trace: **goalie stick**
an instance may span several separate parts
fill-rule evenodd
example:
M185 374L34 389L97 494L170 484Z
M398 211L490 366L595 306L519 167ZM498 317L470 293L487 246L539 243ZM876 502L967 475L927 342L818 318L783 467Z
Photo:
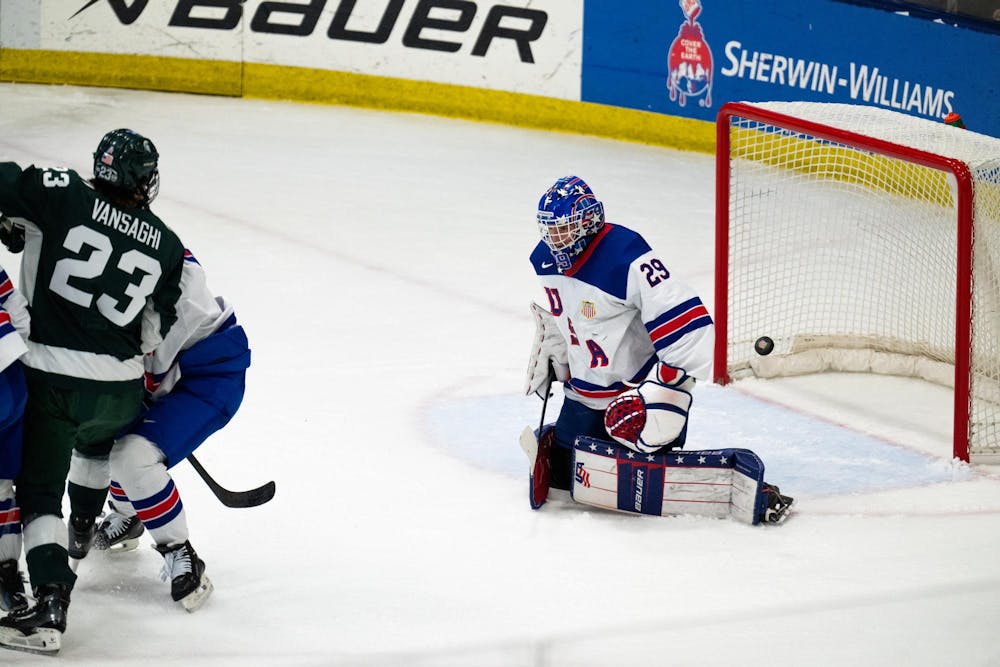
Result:
M549 397L551 393L552 383L555 378L554 371L550 368L545 384L545 389L543 397L543 401L538 429L538 433L540 434L543 426Z
M259 487L245 491L232 491L224 488L215 481L195 457L192 453L186 458L209 487L217 498L227 507L246 508L262 505L270 501L275 494L276 486L274 481L270 481Z
M519 444L529 460L529 502L533 510L539 509L546 501L549 488L549 459L548 448L551 444L547 445L543 452L539 452L540 446L538 437L542 432L548 400L550 394L553 377L551 371L545 381L545 390L541 397L543 401L538 430L533 432L530 426L525 427L519 439ZM544 457L540 464L539 459L540 455Z

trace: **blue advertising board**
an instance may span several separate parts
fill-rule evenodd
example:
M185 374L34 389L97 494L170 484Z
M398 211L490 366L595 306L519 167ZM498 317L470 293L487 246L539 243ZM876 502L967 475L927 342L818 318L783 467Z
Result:
M884 107L915 116L939 120L952 111L960 113L968 129L1000 138L1000 35L831 0L792 1L788 0L665 0L586 0L584 7L584 42L581 95L584 101L712 121L721 105L729 101L808 101L850 103Z

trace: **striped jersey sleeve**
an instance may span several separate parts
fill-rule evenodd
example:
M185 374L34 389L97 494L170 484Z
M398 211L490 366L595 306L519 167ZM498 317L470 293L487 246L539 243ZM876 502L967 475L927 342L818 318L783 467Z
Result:
M660 363L685 370L688 375L700 380L710 380L714 342L714 324L707 308L692 288L671 274L668 268L654 252L650 251L634 260L630 268L630 297L637 305L644 326Z
M29 319L26 300L14 286L9 276L4 269L0 268L0 370L5 369L28 350L21 335L27 336Z

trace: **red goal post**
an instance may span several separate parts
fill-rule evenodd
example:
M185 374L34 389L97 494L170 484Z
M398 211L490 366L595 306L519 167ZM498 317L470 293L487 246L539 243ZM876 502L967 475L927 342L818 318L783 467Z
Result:
M824 102L726 103L717 116L716 202L715 381L724 384L744 376L770 377L827 371L858 371L912 376L954 387L954 456L967 461L1000 462L1000 139L880 108ZM762 356L754 350L755 341L765 336L773 340L773 351Z

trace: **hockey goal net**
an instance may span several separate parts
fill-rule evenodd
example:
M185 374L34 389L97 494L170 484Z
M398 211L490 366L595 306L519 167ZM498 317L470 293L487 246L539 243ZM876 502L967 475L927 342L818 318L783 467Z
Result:
M722 384L746 376L771 377L828 371L872 372L916 377L954 387L954 456L967 461L1000 463L1000 139L879 108L827 103L728 103L719 112L717 130L716 347L714 379Z

